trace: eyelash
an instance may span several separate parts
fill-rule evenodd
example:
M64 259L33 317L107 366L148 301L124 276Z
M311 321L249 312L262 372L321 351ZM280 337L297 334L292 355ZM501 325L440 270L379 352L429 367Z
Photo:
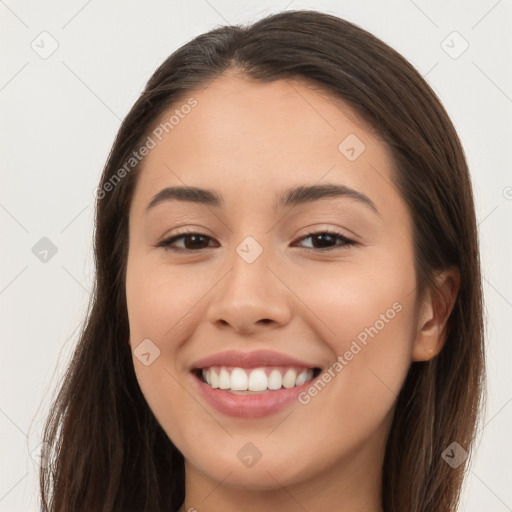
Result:
M357 245L355 241L350 239L338 232L326 230L322 230L320 231L312 232L300 238L299 241L316 236L317 235L324 234L332 236L343 242L339 245L336 245L332 247L320 249L314 248L303 248L306 252L325 253ZM184 253L198 252L205 250L203 249L189 249L175 248L171 247L171 244L187 236L194 235L198 235L209 239L213 238L205 234L199 232L186 230L156 244L156 247L163 247L165 250Z

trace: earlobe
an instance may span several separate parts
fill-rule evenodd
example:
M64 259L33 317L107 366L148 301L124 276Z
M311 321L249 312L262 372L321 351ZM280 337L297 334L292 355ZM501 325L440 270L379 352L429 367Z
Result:
M428 361L437 355L443 347L447 337L447 329L448 321L454 306L460 285L460 274L458 269L453 266L438 273L435 279L435 289L427 289L418 315L417 332L413 347L412 358L413 361Z

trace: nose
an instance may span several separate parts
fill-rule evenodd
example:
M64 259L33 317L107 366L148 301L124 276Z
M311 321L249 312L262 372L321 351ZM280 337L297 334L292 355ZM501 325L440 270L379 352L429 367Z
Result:
M212 292L212 298L207 313L207 319L218 328L232 329L241 334L249 334L284 326L291 320L291 293L281 280L275 275L280 273L268 267L264 254L251 263L249 263L235 253L232 266L225 276Z

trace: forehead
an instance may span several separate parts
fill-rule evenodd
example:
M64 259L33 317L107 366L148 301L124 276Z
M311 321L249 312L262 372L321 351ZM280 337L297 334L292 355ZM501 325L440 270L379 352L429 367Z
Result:
M312 184L324 181L338 183L354 188L365 188L370 194L373 187L376 194L383 184L391 185L391 160L388 149L371 128L348 105L309 83L297 80L283 79L265 83L255 81L234 73L228 73L216 79L203 88L192 92L163 114L155 125L156 130L160 126L161 140L155 139L156 145L144 159L134 202L143 197L146 202L163 187L171 185L192 186L222 190L236 202L248 198L248 193L262 205L274 206L277 191L286 189L295 184ZM192 98L196 106L185 108ZM174 113L173 122L168 122Z

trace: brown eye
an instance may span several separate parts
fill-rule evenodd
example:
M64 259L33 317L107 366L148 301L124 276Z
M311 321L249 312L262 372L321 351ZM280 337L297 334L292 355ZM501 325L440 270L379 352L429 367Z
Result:
M188 232L179 234L164 240L157 244L157 247L162 247L166 250L181 252L195 252L206 249L210 247L209 241L214 240L209 236L201 233L193 232ZM304 240L311 239L312 243L311 247L303 247L307 252L327 252L338 249L346 248L353 245L357 245L355 241L349 239L340 233L327 231L319 231L304 236L299 240Z
M357 243L351 240L339 233L327 231L320 231L318 232L311 233L300 239L303 240L311 239L313 243L313 247L306 247L305 250L309 252L326 252L351 246Z
M208 248L208 241L213 239L209 236L199 233L184 233L172 237L162 241L156 246L165 248L166 250L183 251L196 251ZM183 242L175 246L176 243L182 240Z

